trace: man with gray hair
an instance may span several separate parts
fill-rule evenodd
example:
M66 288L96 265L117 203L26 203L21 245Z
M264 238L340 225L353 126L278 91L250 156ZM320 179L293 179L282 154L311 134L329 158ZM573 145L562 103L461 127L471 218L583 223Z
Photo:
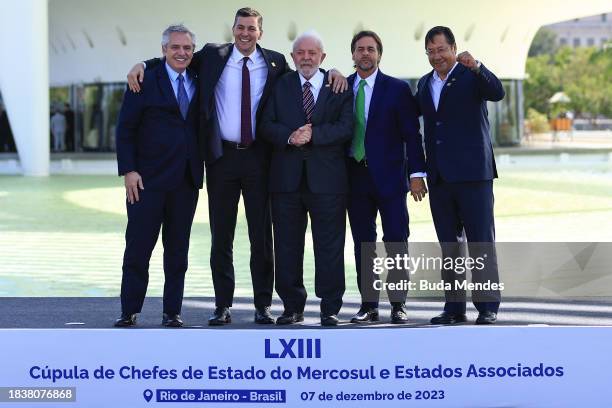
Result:
M143 92L137 93L126 91L118 122L116 142L119 175L124 176L128 219L121 291L122 315L114 324L118 327L133 326L136 322L136 314L141 311L147 289L149 261L161 228L164 251L164 283L162 325L169 327L179 327L184 325L180 315L183 295L185 273L187 269L190 232L198 199L199 190L203 185L203 162L198 150L197 134L198 114L197 83L192 73L188 70L195 46L195 35L182 25L174 25L167 28L162 34L162 48L164 63L145 72Z
M279 78L264 110L261 135L274 146L271 162L269 190L272 196L272 218L274 229L276 276L276 290L284 303L284 312L277 320L277 324L292 324L302 321L307 294L303 282L303 263L304 243L308 214L311 218L315 260L315 293L321 300L321 325L334 326L338 324L337 315L341 307L344 290L344 249L346 222L345 210L348 186L344 155L346 144L351 138L353 130L352 92L333 93L328 85L328 72L319 71L319 67L326 55L320 37L312 30L299 36L294 42L292 56L297 72L291 72Z

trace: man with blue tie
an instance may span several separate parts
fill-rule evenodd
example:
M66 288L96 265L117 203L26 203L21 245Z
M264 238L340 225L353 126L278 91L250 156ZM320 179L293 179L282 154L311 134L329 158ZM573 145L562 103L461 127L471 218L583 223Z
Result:
M489 129L487 101L500 101L505 94L502 84L496 76L466 51L458 55L454 35L448 27L438 26L433 28L426 34L425 49L433 70L419 80L417 99L424 123L427 160L426 167L430 197L430 206L437 235L442 247L443 256L454 258L461 256L462 249L457 237L458 226L463 226L468 243L471 258L485 257L486 261L482 269L472 267L472 282L485 285L489 283L494 287L499 281L494 243L495 237L493 203L493 180L497 175ZM454 324L466 321L465 290L457 285L465 280L465 274L449 269L442 269L442 280L450 283L452 289L444 292L446 301L443 313L431 319L431 324ZM492 324L496 322L500 299L499 290L472 291L472 299L479 313L476 324Z
M379 293L373 287L373 277L372 260L375 256L374 247L361 244L377 242L376 219L380 213L384 243L394 243L385 245L388 257L393 257L392 253L397 251L407 254L407 242L409 234L409 220L407 206L407 193L409 189L415 200L420 201L427 192L424 181L425 162L418 120L418 110L409 85L405 82L382 73L378 67L382 54L382 41L376 33L371 31L361 31L354 36L351 42L351 50L356 72L348 78L355 95L354 109L355 119L354 135L350 149L348 163L350 190L348 205L348 213L354 244L358 286L361 294L361 308L351 320L355 324L379 320L378 307ZM405 323L408 319L404 304L408 293L404 290L387 291L392 305L391 323ZM386 283L409 279L405 270L389 271Z
M137 313L141 311L147 289L149 276L148 270L150 258L161 228L164 251L164 283L162 325L169 327L180 327L184 324L180 315L183 296L185 274L187 269L190 232L197 204L199 190L203 184L203 162L199 152L197 137L197 86L194 76L187 68L191 61L195 45L195 35L182 25L175 25L167 28L162 35L162 50L165 62L146 72L144 79L144 91L137 94L126 90L118 122L116 143L119 175L123 175L125 180L128 219L121 291L122 315L115 323L116 327L135 326Z

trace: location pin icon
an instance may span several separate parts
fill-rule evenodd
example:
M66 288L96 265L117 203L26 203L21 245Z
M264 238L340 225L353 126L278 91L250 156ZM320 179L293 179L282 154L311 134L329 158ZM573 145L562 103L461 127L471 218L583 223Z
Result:
M152 399L153 393L150 389L146 389L143 393L144 400L145 399L148 403Z

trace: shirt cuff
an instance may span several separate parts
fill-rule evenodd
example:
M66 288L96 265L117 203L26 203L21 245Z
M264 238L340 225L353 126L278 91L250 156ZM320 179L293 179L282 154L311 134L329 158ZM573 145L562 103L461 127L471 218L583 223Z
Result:
M427 177L427 174L424 172L417 172L415 173L411 173L410 175L410 179L419 177L422 178Z
M146 61L145 63L144 61L140 63L143 65L143 69L147 70L146 69L147 65L146 66Z

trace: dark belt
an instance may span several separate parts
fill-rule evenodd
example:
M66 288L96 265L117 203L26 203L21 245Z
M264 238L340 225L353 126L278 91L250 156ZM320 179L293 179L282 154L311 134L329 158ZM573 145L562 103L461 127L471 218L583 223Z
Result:
M224 147L230 148L236 150L245 150L250 148L254 146L255 141L248 145L225 140L221 140Z

